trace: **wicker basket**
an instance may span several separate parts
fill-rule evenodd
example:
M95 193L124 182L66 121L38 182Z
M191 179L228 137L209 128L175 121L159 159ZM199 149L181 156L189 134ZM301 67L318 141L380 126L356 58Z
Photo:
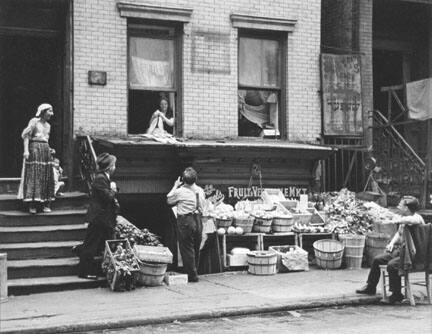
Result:
M240 227L243 229L244 233L249 233L253 230L252 229L254 223L254 219L253 217L249 217L246 219L239 219L235 218L234 221L234 226L239 227Z
M275 217L273 218L272 227L272 231L277 233L282 232L291 232L294 223L293 222L293 218L285 218L279 217Z
M337 269L341 267L344 248L343 244L338 241L331 239L324 239L322 240L318 240L313 243L313 246L315 254L317 265L323 269Z
M269 251L253 251L247 254L249 268L248 266L248 272L255 275L272 275L276 274L277 255L273 252Z
M273 218L263 218L255 217L253 225L253 230L254 232L265 233L270 233L272 224Z
M232 218L224 219L217 218L215 219L216 223L216 227L219 228L225 228L225 229L231 226L233 221L233 219Z

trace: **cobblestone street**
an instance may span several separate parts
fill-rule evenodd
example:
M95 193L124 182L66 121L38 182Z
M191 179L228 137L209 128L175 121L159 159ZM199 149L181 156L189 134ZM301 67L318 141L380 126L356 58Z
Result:
M220 334L237 333L300 333L304 334L313 333L351 334L358 333L378 333L382 334L391 333L430 333L432 329L432 307L424 305L412 307L406 305L388 306L374 306L348 307L337 308L304 310L241 317L223 318L212 320L184 322L176 322L168 324L130 328L119 330L111 330L88 332L92 334L116 334L120 333L125 334L152 333L152 334L169 333L216 333Z

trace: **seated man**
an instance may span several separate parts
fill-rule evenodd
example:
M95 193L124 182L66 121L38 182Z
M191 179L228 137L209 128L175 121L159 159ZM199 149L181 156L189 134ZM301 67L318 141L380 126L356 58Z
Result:
M380 270L379 266L387 264L387 269L389 276L389 288L392 293L389 299L389 303L392 304L402 301L404 297L401 292L401 279L399 275L400 254L399 249L395 246L401 243L402 239L403 225L408 225L425 224L423 218L416 212L419 208L419 202L415 197L409 196L404 196L400 202L398 208L402 217L394 222L400 224L399 229L386 247L386 252L375 257L371 266L371 267L366 285L360 289L356 290L357 293L363 294L374 295L376 292L376 287L379 281L380 275Z

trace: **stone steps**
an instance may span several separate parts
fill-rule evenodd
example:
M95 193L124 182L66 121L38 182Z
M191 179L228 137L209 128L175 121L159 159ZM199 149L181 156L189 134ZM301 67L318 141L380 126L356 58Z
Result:
M83 223L82 224L62 225L31 226L0 227L0 243L20 243L52 241L84 240L87 225Z
M84 193L80 192L65 192L62 196L56 197L56 200L51 203L51 207L53 211L59 210L70 209L85 208L88 202L88 195ZM27 205L20 200L17 200L16 193L9 193L1 194L0 192L0 211L8 211L17 210L27 212L28 208Z
M94 288L104 286L107 284L105 279L99 279L95 280L78 278L76 275L71 276L65 276L43 277L30 278L8 279L8 291L9 295L20 295L45 292L56 291L80 289Z
M54 210L49 213L45 213L31 214L27 212L14 210L8 211L0 211L0 227L23 227L27 226L30 227L54 225L71 225L84 223L86 211L85 209L80 208L78 209L74 209Z
M87 226L85 222L86 206L88 202L88 195L79 192L67 193L52 203L52 213L45 213L29 214L21 201L16 199L16 192L4 192L5 188L14 190L10 184L3 182L0 191L0 252L7 254L8 295L16 295L52 291L57 291L70 289L91 288L105 285L106 281L102 279L94 280L81 279L77 277L79 259L72 254L71 248L84 240Z
M57 258L51 259L41 258L43 259L15 260L8 261L8 269L7 267L8 278L12 279L21 278L49 277L58 276L69 276L77 273L77 267L79 262L79 258Z
M71 241L54 241L44 242L22 243L5 243L0 244L0 253L7 253L8 261L13 260L22 260L44 258L61 258L68 257L72 255L71 250L72 247L78 245L83 241L80 240L75 240Z

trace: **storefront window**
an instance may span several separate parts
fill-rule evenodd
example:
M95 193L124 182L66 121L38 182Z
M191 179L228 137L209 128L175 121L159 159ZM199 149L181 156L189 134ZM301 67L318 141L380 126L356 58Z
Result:
M281 81L281 70L282 48L279 40L258 37L240 36L239 41L239 79L238 102L239 115L238 128L239 136L266 137L280 137L279 119L280 117Z
M149 127L151 122L153 113L160 108L160 99L165 98L169 103L167 118L175 117L176 105L176 39L175 28L167 27L155 27L151 26L129 25L129 61L128 65L129 79L129 111L128 130L129 134L145 133ZM173 126L164 125L165 129L168 133L173 133Z

